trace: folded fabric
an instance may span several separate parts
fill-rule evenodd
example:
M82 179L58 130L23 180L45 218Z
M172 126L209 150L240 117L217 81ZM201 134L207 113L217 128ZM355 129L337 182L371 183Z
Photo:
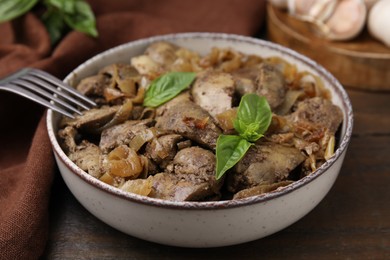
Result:
M162 1L122 0L113 1L93 0L89 1L97 20L98 38L92 38L79 32L69 32L54 48L50 44L49 35L36 13L31 12L10 22L0 24L0 78L24 67L34 67L42 69L62 78L78 65L95 54L117 45L141 38L157 35L182 32L220 32L254 36L260 31L264 20L265 0L166 0ZM47 240L49 217L48 208L51 185L54 173L54 160L46 131L44 109L32 102L10 93L0 92L0 246L0 259L35 259L42 255Z

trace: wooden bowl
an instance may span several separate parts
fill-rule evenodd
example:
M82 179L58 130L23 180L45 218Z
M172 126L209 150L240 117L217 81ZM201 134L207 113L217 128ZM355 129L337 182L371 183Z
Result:
M323 39L316 34L310 24L299 20L291 16L285 11L276 8L269 4L267 8L267 32L269 40L291 48L311 58L329 70L344 86L370 90L390 90L390 49L370 36L366 29L355 39L348 41L342 41L336 42Z

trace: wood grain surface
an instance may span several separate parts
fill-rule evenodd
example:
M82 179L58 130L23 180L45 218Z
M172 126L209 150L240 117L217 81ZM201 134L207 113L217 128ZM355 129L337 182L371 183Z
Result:
M286 12L268 5L267 10L267 35L270 40L295 50L311 58L319 63L329 70L344 85L357 88L371 90L390 90L390 48L381 43L370 36L366 29L356 38L348 41L327 41L317 35L309 23L303 22L291 16Z
M323 201L312 211L298 222L283 230L268 237L236 246L208 249L194 249L170 247L147 242L124 234L108 226L93 216L80 205L67 188L58 173L53 187L50 214L50 231L48 244L43 259L238 259L390 259L390 97L390 93L367 92L348 89L351 98L355 115L355 122L352 140L339 176L335 184Z

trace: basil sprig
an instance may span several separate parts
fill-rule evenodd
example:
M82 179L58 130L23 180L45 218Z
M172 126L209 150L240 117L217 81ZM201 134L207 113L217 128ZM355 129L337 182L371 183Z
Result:
M5 0L1 1L0 2L0 23L6 21L11 20L29 11L33 6L37 4L38 0Z
M272 119L272 113L269 105L266 99L255 94L246 94L241 99L237 112L237 117L233 122L235 130L237 131L239 135L220 135L217 141L216 148L216 156L217 160L216 171L216 180L220 179L226 171L233 167L246 153L252 144L264 135L270 124Z
M245 154L252 144L245 139L240 136L234 135L223 135L223 134L218 137L217 142L216 156L217 160L216 173L216 180L220 179L226 171L233 167Z
M47 9L42 18L43 21L49 33L51 40L52 44L56 43L61 37L63 33L67 31L67 28L71 28L75 30L86 34L90 36L97 37L98 33L96 27L96 23L94 15L88 3L82 0L45 0L44 3L46 5Z
M255 94L246 94L241 100L237 113L237 117L233 123L235 128L239 135L249 141L254 142L261 138L265 132L268 128L272 118L272 114L270 110L270 107L266 99Z
M11 20L26 13L38 4L42 3L45 8L45 11L41 17L46 27L51 39L51 43L54 44L61 38L64 33L68 32L69 28L79 31L91 36L96 37L98 36L95 19L94 15L88 3L83 0L40 0L42 1L34 0L0 0L0 23Z
M190 85L196 77L196 73L190 72L171 72L163 75L154 80L150 85L145 94L143 105L150 107L157 107L166 102L170 100L176 96Z

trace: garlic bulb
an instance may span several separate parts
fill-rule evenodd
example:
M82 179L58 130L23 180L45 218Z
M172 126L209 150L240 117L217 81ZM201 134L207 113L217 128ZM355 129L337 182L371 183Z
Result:
M390 0L380 0L372 7L369 13L368 18L368 30L371 35L384 43L390 48L390 33L389 29L390 23Z
M337 4L338 0L288 0L288 8L290 13L300 19L303 20L316 23L318 22L322 22L326 20L331 16L334 11Z
M299 18L308 16L308 14L313 5L315 4L316 0L289 0L287 1L288 5L288 10L290 14Z
M337 4L333 13L325 23L320 24L319 28L323 36L329 39L334 40L347 40L353 38L359 34L362 30L366 22L367 13L367 9L365 4L363 0L340 0Z
M378 0L364 0L365 4L367 8L367 10L370 10L372 6L378 2Z
M317 1L315 5L313 5L309 13L309 15L315 19L317 21L322 22L327 20L334 12L338 2L337 0L323 0L321 1Z
M278 8L283 9L287 9L287 2L289 1L285 0L268 0L272 5Z
M348 40L358 35L364 27L366 22L368 6L378 0L287 0L288 8L289 13L301 20L309 22L315 25L317 30L320 35L327 39L334 40Z

